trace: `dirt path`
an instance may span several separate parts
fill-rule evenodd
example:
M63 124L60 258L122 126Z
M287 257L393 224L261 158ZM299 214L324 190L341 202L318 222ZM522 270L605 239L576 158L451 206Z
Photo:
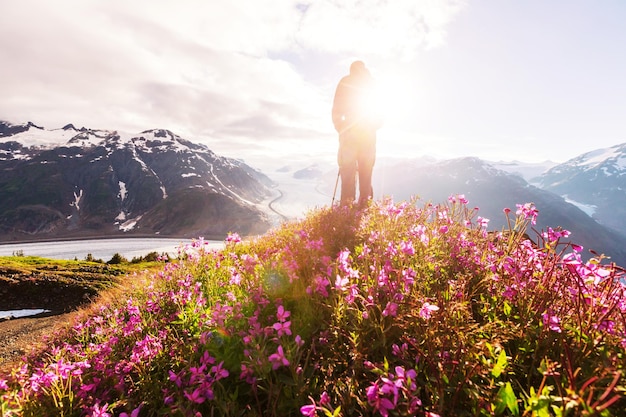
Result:
M61 328L70 324L72 318L75 313L66 313L46 317L20 318L0 321L0 380L3 374L10 372L23 356L31 352L32 349L38 349L45 348L45 336L52 335L56 329Z

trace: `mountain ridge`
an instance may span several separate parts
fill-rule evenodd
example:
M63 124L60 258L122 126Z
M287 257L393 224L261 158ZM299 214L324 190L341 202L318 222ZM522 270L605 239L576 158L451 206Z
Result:
M101 235L109 236L134 234L197 237L201 235L222 236L232 230L245 234L257 234L270 228L267 216L258 206L271 192L272 180L240 161L217 155L204 145L192 143L165 129L153 129L134 134L74 127L71 123L59 130L48 131L31 123L16 126L0 122L3 140L0 144L0 219L0 239L6 241L36 236L41 238ZM44 146L36 143L54 136L63 143ZM32 146L25 146L22 142L30 142ZM189 201L195 202L195 206L190 206Z

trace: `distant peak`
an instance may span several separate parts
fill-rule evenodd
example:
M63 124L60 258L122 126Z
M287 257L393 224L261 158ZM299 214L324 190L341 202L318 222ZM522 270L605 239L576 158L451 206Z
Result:
M164 129L151 129L141 132L143 134L151 134L155 137L160 138L168 138L172 140L174 140L174 139L176 135L172 132L170 130Z
M63 130L76 130L74 131L78 130L74 127L74 125L70 123L70 124L65 125L62 129Z
M30 121L24 124L16 125L9 122L4 121L0 121L0 137L6 137L14 135L23 132L28 131L32 127L43 131L43 127L38 126L31 122Z

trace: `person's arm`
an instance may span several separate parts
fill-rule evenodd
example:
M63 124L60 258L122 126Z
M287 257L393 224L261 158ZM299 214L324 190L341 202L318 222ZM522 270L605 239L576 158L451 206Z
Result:
M347 89L343 78L339 83L336 89L333 102L332 113L332 120L335 128L338 133L340 133L345 130L347 126L346 113L346 97Z

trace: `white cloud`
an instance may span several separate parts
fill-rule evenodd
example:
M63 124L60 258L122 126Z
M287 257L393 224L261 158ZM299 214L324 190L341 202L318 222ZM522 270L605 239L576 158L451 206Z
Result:
M440 46L444 43L447 27L454 16L462 9L464 2L452 0L427 1L405 0L397 0L392 2L381 0L321 0L310 4L307 8L297 37L304 45L322 50L356 55L389 57L411 59L421 47L427 48Z
M159 127L172 129L179 134L224 141L224 149L242 144L271 147L307 143L315 139L333 137L329 108L334 86L314 84L296 64L275 57L285 55L303 56L311 52L335 59L356 55L401 58L412 58L416 49L436 46L444 42L447 26L463 4L454 0L343 1L251 0L225 1L187 0L176 2L163 0L58 0L21 0L17 2L3 2L0 8L0 76L3 82L0 118L15 122L32 121L52 129L68 123L102 129L140 130ZM319 67L333 67L333 63L319 63Z

